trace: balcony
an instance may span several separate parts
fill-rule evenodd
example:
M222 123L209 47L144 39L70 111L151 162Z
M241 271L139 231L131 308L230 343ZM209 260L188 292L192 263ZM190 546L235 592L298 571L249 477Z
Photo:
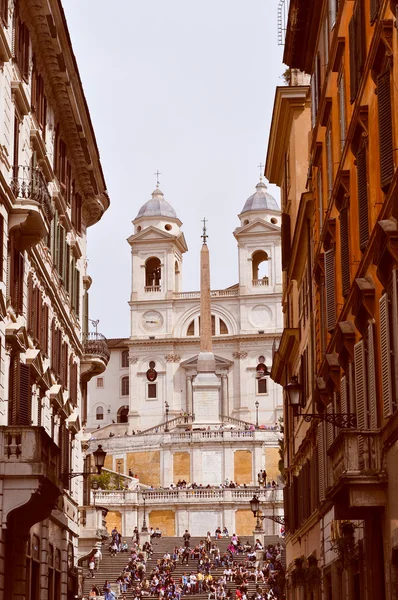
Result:
M81 361L81 377L82 381L88 381L93 377L99 375L105 371L110 358L110 351L108 347L106 338L102 334L94 332L86 334L83 344L83 355Z
M327 453L329 457L328 497L334 501L335 509L335 515L337 519L350 519L363 518L367 511L385 505L385 477L382 470L382 450L380 433L376 431L347 429L340 432L330 447Z
M20 521L30 520L33 524L50 516L56 501L62 490L60 475L61 452L59 448L42 427L12 426L1 426L0 431L0 465L3 482L3 522L7 520L7 515L13 511L18 512Z
M10 189L13 196L13 206L10 217L10 231L15 230L15 235L18 239L18 245L21 250L25 250L30 248L38 243L42 239L48 235L51 222L54 216L54 210L51 199L45 179L40 169L26 166L19 166L15 168L10 184Z
M268 277L264 277L260 279L253 279L252 282L252 286L255 287L265 287L269 286L269 279Z
M159 285L155 285L153 286L145 286L144 291L145 289L145 293L154 293L161 292L161 286Z

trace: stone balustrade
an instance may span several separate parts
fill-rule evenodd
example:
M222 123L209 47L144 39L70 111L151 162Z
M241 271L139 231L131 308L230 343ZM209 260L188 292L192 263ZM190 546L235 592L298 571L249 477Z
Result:
M168 505L184 503L187 504L197 504L216 501L219 502L242 503L247 504L255 492L256 493L265 509L269 505L278 505L283 506L283 489L264 489L260 490L254 486L249 488L231 488L173 489L152 489L144 491L120 490L91 490L91 502L95 505L106 506L143 505L143 497L145 494L145 501L146 505Z

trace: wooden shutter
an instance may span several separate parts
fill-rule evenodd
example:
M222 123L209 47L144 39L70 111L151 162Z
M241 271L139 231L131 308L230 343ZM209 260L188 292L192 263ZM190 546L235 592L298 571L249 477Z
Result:
M326 311L326 324L328 332L335 327L336 319L336 307L335 284L335 260L334 249L329 249L324 254L325 280Z
M356 13L354 12L349 24L349 47L350 69L350 100L352 104L355 100L358 90L357 69L356 41Z
M291 248L291 234L290 215L286 213L282 213L281 230L281 235L282 239L281 243L282 245L282 270L287 270L289 265L290 260Z
M370 0L370 19L372 24L376 19L378 14L380 2L380 0Z
M76 284L76 291L75 310L76 316L79 317L80 315L80 272L77 268L75 272Z
M391 181L394 174L393 139L392 112L391 97L391 76L389 68L377 77L378 110L379 130L380 171L381 183L381 189L386 188Z
M339 76L338 83L338 97L339 109L340 131L340 148L342 153L344 147L346 136L346 126L347 128L346 119L346 115L345 92L345 82L344 69L342 69Z
M355 383L356 410L357 414L357 427L360 429L368 429L367 398L367 385L366 366L364 342L362 340L354 345L354 361Z
M19 353L15 353L11 358L10 379L9 385L10 389L9 394L9 424L13 425L17 424L18 409L19 391Z
M393 402L392 393L391 353L390 329L389 318L389 301L388 294L384 292L379 301L380 327L380 351L381 373L382 400L383 408L383 416L386 420L392 413Z
M28 282L28 312L27 317L28 329L31 333L32 331L34 319L33 317L34 295L34 291L32 275L30 274L29 273Z
M347 388L347 379L345 375L341 377L340 388L340 399L341 413L345 414L349 413L348 407Z
M8 11L9 9L8 4L8 0L1 0L0 3L0 16L3 23L6 27L8 24Z
M67 243L64 250L66 250L65 255L65 271L64 269L65 274L65 278L64 280L65 284L65 288L68 293L70 293L70 247Z
M340 248L341 262L342 284L342 293L345 298L349 294L350 286L350 259L349 236L348 211L348 207L344 207L340 213Z
M325 457L324 442L323 425L321 422L317 427L317 441L318 463L319 491L319 499L321 502L325 500Z
M30 382L30 369L29 365L22 363L20 365L20 388L19 409L19 413L18 424L21 425L29 426L32 424L31 419L31 415L32 393Z
M3 281L4 269L4 218L1 214L0 217L0 281Z
M358 152L356 157L357 167L358 202L359 233L360 247L362 251L366 248L369 238L369 228L368 205L368 188L367 165L367 148L365 144Z
M64 274L64 263L65 241L65 229L61 226L59 227L58 248L58 272L61 278L63 278Z
M373 323L370 322L368 326L367 347L367 370L368 378L367 382L368 392L369 419L370 429L376 429L378 425L377 412L377 396L376 381L375 358L374 329Z
M328 201L332 194L334 178L333 169L333 158L332 139L331 122L329 122L326 132L326 148L327 170L328 194Z
M334 428L332 423L326 422L326 449L328 450L332 444L334 439ZM326 407L326 412L329 416L333 414L333 404L332 402Z

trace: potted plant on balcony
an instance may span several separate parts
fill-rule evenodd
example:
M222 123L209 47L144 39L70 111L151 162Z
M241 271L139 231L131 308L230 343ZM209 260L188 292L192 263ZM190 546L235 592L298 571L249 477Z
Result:
M318 566L318 559L314 555L310 555L308 558L307 581L309 591L312 592L320 588L321 584L321 570Z
M355 540L355 531L356 527L355 524L350 521L346 521L340 524L340 534L332 544L332 548L338 555L338 566L341 571L345 570L357 560L359 555L358 545Z
M294 559L294 563L295 567L291 573L292 584L293 588L304 587L306 580L306 570L303 566L305 561L305 556L301 556Z

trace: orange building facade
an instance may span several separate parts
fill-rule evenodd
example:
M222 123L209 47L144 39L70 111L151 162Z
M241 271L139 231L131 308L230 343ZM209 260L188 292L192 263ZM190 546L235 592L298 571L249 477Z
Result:
M277 89L265 175L282 188L282 252L284 275L284 332L273 359L272 378L284 386L285 454L288 584L288 598L369 600L398 598L398 173L398 33L397 29L398 3L385 0L291 0L286 35L284 61L290 69L290 86ZM299 406L291 407L292 389L299 395Z

